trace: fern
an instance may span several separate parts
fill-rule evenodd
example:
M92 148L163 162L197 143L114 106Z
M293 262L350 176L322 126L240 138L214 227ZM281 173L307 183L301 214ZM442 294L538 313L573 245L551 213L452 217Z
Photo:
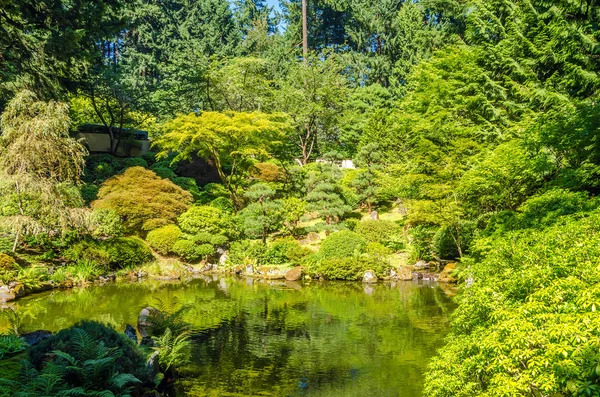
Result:
M167 328L163 334L159 337L154 338L155 344L154 350L158 351L159 357L158 355L159 364L163 372L171 371L177 367L181 366L189 361L191 343L190 340L190 333L186 331L180 333L176 335L172 332L170 328Z

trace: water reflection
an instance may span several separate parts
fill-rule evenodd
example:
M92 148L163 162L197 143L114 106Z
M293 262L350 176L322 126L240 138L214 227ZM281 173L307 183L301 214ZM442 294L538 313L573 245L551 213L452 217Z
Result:
M192 396L303 396L317 397L351 396L421 396L422 374L429 359L440 345L448 329L448 317L454 306L449 297L437 286L425 283L402 282L387 284L365 285L358 283L317 283L307 284L259 280L206 277L186 283L145 282L134 284L114 284L80 290L56 291L22 299L13 303L27 328L56 331L83 319L91 319L108 323L121 330L128 324L135 324L140 310L158 298L162 300L176 298L182 303L192 305L193 309L186 314L187 320L199 331L193 351L193 363L183 370L187 378L180 382L180 394ZM8 326L5 320L0 320L0 331Z

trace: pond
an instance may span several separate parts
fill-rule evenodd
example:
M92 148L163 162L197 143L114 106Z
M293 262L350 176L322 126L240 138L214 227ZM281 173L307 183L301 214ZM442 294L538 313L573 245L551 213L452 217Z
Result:
M143 307L157 304L158 300L193 305L185 317L199 332L192 354L192 363L182 370L186 378L178 381L178 396L279 396L334 397L340 396L413 397L422 395L423 375L428 362L442 344L448 329L449 316L454 308L451 298L434 283L402 282L367 285L359 283L327 282L292 283L247 279L220 278L216 276L200 278L184 283L148 281L130 284L114 284L40 294L21 299L12 304L26 330L43 329L55 331L68 327L80 320L89 319L110 324L123 331L126 324L136 325L138 314ZM3 318L0 322L0 332L9 325Z

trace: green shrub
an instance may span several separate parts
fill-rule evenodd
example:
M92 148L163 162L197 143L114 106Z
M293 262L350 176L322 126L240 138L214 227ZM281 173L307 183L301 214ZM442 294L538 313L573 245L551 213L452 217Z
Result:
M343 257L325 259L317 262L309 268L309 272L314 276L321 276L329 280L349 280L347 281L361 280L366 270L373 270L379 277L383 277L387 266L370 258L362 256L354 256L341 258Z
M481 252L479 242L473 245L477 260L470 260L465 265L474 281L457 299L459 306L453 315L452 330L447 343L433 360L426 378L424 395L435 397L464 396L520 396L524 395L567 396L597 395L599 355L598 350L600 279L600 213L594 212L585 217L575 215L562 218L550 227L512 231L496 237L484 245L485 250Z
M94 184L88 183L83 185L80 188L81 196L85 203L88 204L97 199L99 188L99 186Z
M0 335L0 360L6 356L7 357L11 356L25 350L27 345L20 336L13 334L7 335Z
M147 231L151 231L174 223L168 219L160 218L153 218L155 219L150 219L144 222L142 226L142 230Z
M344 230L329 235L322 243L319 253L322 259L339 258L344 258L353 256L364 252L366 245L366 240L355 232Z
M167 255L172 252L174 245L181 236L181 232L180 228L175 225L171 224L171 225L164 226L157 229L153 230L147 235L146 240L152 248L162 255Z
M355 228L354 231L370 242L377 242L386 245L386 244L398 230L398 225L392 221L378 220L366 220L358 223Z
M197 251L198 245L194 241L182 239L176 242L173 246L172 251L179 257L189 262L193 262L199 260L202 256L201 252Z
M266 247L261 241L241 240L232 243L230 247L229 259L228 260L231 265L255 264L254 265L262 264L265 250L266 252Z
M63 253L64 258L73 263L83 262L81 261L91 262L100 267L106 269L110 269L110 256L101 243L94 240L83 240L74 244L66 250Z
M148 164L145 159L138 157L127 157L129 158L122 159L121 162L123 168L127 168L137 166L145 168L149 167L148 166Z
M122 165L117 158L108 154L95 154L89 156L86 161L83 179L89 183L103 182L105 180L119 173L122 169Z
M200 200L202 196L199 187L198 187L195 179L186 177L176 177L172 178L172 182L178 186L191 193L194 201Z
M152 170L155 174L162 178L167 179L174 179L176 178L176 174L171 169L164 167L153 167Z
M232 214L234 212L234 208L233 204L231 200L225 197L217 197L217 198L213 200L210 202L210 206L220 209L223 212L228 214Z
M286 237L275 240L269 247L264 256L263 264L268 265L281 265L286 264L299 265L306 256L312 254L311 250L305 247L301 246L299 242L292 237Z
M162 160L154 163L150 168L151 170L155 170L157 168L165 168L169 169L174 172L177 170L178 164L176 163L171 163L173 162L169 159L165 159L167 160Z
M127 268L141 265L150 261L153 259L152 252L143 240L137 237L122 237L105 240L102 245L108 254L109 258L109 265L113 268Z
M91 218L92 229L93 227L92 235L95 237L120 237L123 233L123 226L119 215L114 210L106 209L94 209Z
M212 255L216 253L215 247L211 244L202 244L198 246L197 245L196 251L199 256L204 258L210 255Z
M178 223L182 230L186 233L194 235L200 232L204 232L212 234L223 234L224 225L224 214L220 209L209 206L192 206L185 212L179 216Z
M140 157L145 160L148 165L151 166L155 164L156 162L156 153L152 152L147 152Z

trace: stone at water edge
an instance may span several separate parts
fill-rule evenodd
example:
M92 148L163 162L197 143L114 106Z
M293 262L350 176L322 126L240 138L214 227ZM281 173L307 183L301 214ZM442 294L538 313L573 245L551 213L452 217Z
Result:
M138 316L137 328L140 335L144 338L149 336L154 325L149 319L149 317L153 316L157 317L163 314L157 309L153 307L144 307L140 312Z
M422 269L428 269L429 267L429 263L425 261L421 260L414 265L414 268L419 270Z
M286 272L285 277L286 281L297 281L301 280L303 271L303 268L299 266L296 267Z
M21 339L26 343L31 346L33 346L37 344L43 340L49 338L53 335L51 331L43 330L39 330L34 332L26 333L21 335Z
M372 270L369 270L365 272L363 278L363 283L377 283L378 281L378 279L376 275Z
M135 342L137 345L138 341L137 334L134 328L134 327L129 324L127 324L124 331L125 335Z

